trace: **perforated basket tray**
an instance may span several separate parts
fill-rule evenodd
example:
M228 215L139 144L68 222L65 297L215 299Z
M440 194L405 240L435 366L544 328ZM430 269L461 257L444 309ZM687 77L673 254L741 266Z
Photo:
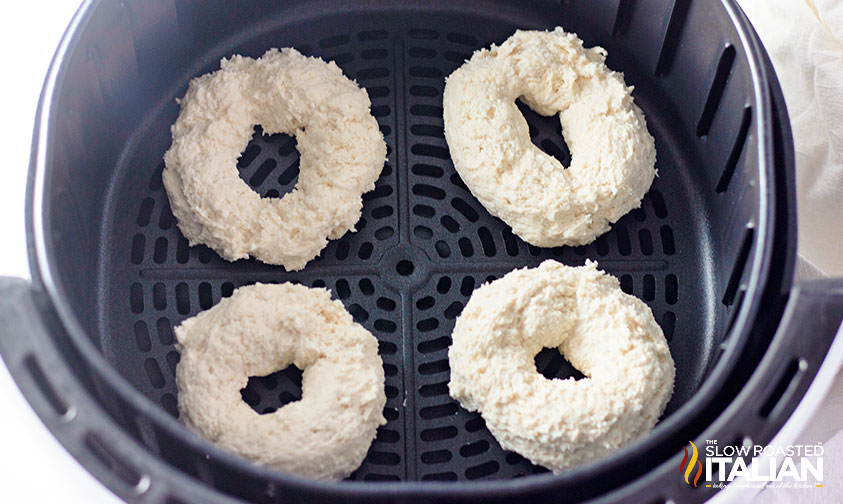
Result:
M171 327L202 309L208 309L239 286L255 282L295 281L310 286L327 286L361 324L378 337L386 376L387 418L364 464L351 478L367 480L505 478L542 471L515 454L502 451L478 415L463 410L446 393L449 373L447 353L454 321L476 287L518 267L533 266L550 257L568 264L582 264L587 257L598 261L601 268L620 278L623 289L647 301L665 332L679 368L675 397L668 412L685 402L696 389L709 360L712 331L700 336L699 329L712 322L696 301L708 297L702 275L701 209L694 208L693 188L679 169L675 142L654 118L649 126L658 139L660 175L642 205L588 247L544 249L528 246L477 202L454 171L443 135L441 97L445 78L476 49L507 38L515 26L499 21L465 34L465 19L454 18L433 29L419 27L349 31L346 26L307 31L306 39L286 31L287 40L253 42L238 50L257 56L267 45L293 45L303 52L334 61L368 90L388 146L388 160L374 191L364 195L364 211L356 231L332 243L302 271L291 273L253 260L228 263L203 246L190 248L176 227L161 180L162 156L174 104L166 103L127 149L124 170L107 209L112 231L107 236L106 288L102 293L100 311L112 315L104 319L104 338L102 351L129 381L177 417L174 372L178 359ZM239 160L241 176L263 197L276 197L292 190L299 170L294 138L282 134L264 138L259 130ZM252 382L243 396L259 412L270 412L301 394L299 373L281 372ZM557 117L541 117L522 105L534 143L567 165L570 160ZM567 377L574 371L555 350L541 354L537 367L548 376ZM644 110L656 115L655 105L644 96L637 98Z

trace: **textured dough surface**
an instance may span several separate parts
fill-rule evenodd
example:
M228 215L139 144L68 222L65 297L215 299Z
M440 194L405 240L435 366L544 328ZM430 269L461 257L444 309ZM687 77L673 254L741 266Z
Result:
M259 60L237 55L221 60L221 70L195 78L181 102L181 113L172 128L172 145L166 153L163 180L179 228L192 245L205 243L229 261L253 256L266 263L282 265L289 270L298 270L321 252L329 239L335 239L353 229L361 214L363 193L372 190L386 160L386 146L376 121L370 112L370 101L366 92L346 77L335 63L304 56L294 49L270 49ZM300 156L300 173L294 190L280 198L262 198L238 177L237 159L248 144L258 123L266 134L285 133L295 135Z
M548 259L537 268L515 270L474 292L455 325L449 357L451 371L450 394L470 411L479 411L489 429L504 449L511 450L555 472L596 459L645 434L654 426L672 394L675 369L666 341L648 306L638 299L622 292L617 279L598 270L595 262L587 262L583 267L570 267ZM582 379L549 380L537 372L533 357L545 347L558 348L571 364L586 376Z
M384 374L376 337L354 321L341 302L331 300L329 291L286 284L257 284L240 288L212 308L182 322L175 330L181 358L176 370L180 419L191 429L227 450L263 465L308 477L327 480L344 478L360 466L379 427L386 422L382 412L385 405ZM240 390L246 387L250 376L266 376L291 364L302 370L302 398L267 414L259 414L243 401Z
M445 134L455 168L470 190L490 213L510 225L515 233L530 244L543 247L586 244L608 230L621 216L638 207L655 176L655 147L642 112L635 104L621 74L605 67L606 52L600 47L585 49L577 36L557 28L553 31L518 31L501 45L476 51L470 59L447 78L443 101ZM537 113L548 116L558 113L564 136L572 156L570 166L566 167L531 143L527 122L514 103L520 98Z

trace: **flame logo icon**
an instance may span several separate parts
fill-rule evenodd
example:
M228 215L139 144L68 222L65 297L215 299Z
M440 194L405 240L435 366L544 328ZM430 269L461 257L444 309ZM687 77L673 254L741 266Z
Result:
M698 459L698 450L693 442L689 442L692 448L692 449L689 461L689 453L687 447L683 447L684 452L684 456L680 464L680 472L684 475L684 479L687 484L691 484L696 488L702 473L702 467L700 462ZM696 473L692 481L689 479L695 467L696 469Z

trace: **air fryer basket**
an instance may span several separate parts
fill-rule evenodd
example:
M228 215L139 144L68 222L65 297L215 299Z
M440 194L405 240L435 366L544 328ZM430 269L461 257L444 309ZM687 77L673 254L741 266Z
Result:
M43 92L34 140L28 222L34 282L4 282L0 351L35 408L68 449L122 498L147 502L294 501L298 499L479 499L524 497L578 500L608 494L616 499L662 497L701 501L714 490L692 489L672 475L683 445L703 434L730 442L751 434L756 442L767 441L795 407L823 359L843 310L839 282L791 288L795 240L792 140L778 84L750 27L731 0L508 2L294 2L284 3L163 0L154 2L87 1L80 9L60 48ZM235 53L258 56L268 48L287 46L334 61L368 91L390 155L375 190L365 196L359 230L331 243L320 257L295 274L251 260L227 263L206 247L190 247L178 230L161 183L162 158L188 79L217 68L220 58ZM592 258L651 307L669 342L677 367L676 393L654 432L608 458L555 476L500 448L477 414L468 413L447 395L449 337L455 320L474 288L515 268L535 265L548 257L573 265ZM479 47L502 41L518 28L543 29L560 25L609 50L608 66L623 72L656 140L659 176L641 206L588 247L541 249L526 245L472 197L453 169L442 130L441 97L445 77ZM173 326L244 285L259 281L326 286L379 341L386 377L387 419L363 464L346 483L322 484L260 468L220 450L186 430L177 422ZM259 129L239 160L241 175L261 196L279 196L296 184L298 153L290 136L263 137ZM300 395L300 375L291 369L250 381L243 398L258 412L269 412ZM556 117L544 118L523 107L534 143L567 164L569 158ZM547 376L568 377L575 371L553 350L538 355L537 368ZM797 338L796 325L812 328L812 338Z

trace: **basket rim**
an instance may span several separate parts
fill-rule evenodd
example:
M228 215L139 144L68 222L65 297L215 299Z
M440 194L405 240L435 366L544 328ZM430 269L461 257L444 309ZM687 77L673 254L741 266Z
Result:
M469 482L404 481L369 484L357 482L320 482L262 467L223 450L188 430L138 390L106 361L105 357L95 346L67 301L68 297L59 279L58 268L48 235L49 226L45 203L45 183L50 171L52 132L57 111L52 105L64 78L70 54L77 46L81 33L102 0L85 0L69 25L55 54L42 90L35 127L27 193L27 227L30 266L34 285L43 289L69 340L93 371L133 408L144 413L158 427L192 448L207 454L223 465L274 482L327 496L352 497L488 497L491 490L499 496L514 496L523 491L552 488L596 471L615 470L624 466L633 455L649 444L664 442L708 402L712 394L722 387L728 370L734 366L749 336L750 329L758 316L763 292L767 289L773 252L774 212L776 202L774 192L771 102L768 74L750 25L733 0L716 0L728 13L744 46L753 80L753 107L758 119L752 123L758 142L758 159L761 167L759 185L766 188L761 194L758 227L758 245L748 262L749 270L746 296L728 336L728 346L697 393L668 418L658 424L649 435L620 449L609 457L571 469L560 475L542 474L511 480L496 480ZM787 254L795 255L795 248L788 247ZM183 476L198 483L193 477L178 471ZM137 442L139 450L148 449ZM137 440L123 433L133 443Z

